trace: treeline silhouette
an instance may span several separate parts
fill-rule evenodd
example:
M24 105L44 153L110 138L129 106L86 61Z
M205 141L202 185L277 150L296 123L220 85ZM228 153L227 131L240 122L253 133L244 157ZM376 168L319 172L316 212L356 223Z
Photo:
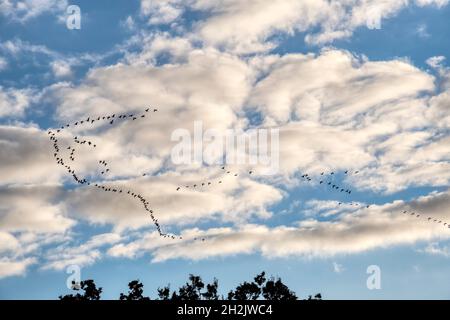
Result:
M219 295L218 290L218 281L215 277L212 283L205 284L201 277L190 274L188 281L177 290L171 291L170 285L157 289L157 295L155 300L172 300L176 301L183 300L266 300L280 301L298 300L296 293L288 288L279 277L273 277L267 278L265 272L261 272L250 282L246 281L240 284L234 289L229 291L227 295ZM95 300L100 300L103 291L101 287L97 288L94 280L86 280L79 283L72 282L72 289L78 293L59 296L60 300L78 301ZM134 280L128 283L128 293L120 293L119 300L129 301L136 300L151 300L149 296L144 296L143 284L138 280ZM319 293L313 296L310 295L306 300L321 300L323 296Z

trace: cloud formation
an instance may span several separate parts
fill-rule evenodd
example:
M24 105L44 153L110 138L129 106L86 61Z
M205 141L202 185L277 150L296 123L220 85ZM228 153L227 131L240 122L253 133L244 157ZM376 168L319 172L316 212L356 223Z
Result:
M421 0L411 1L405 0L385 1L379 0L375 1L357 0L340 1L310 0L299 1L293 0L252 0L248 1L230 0L221 1L211 0L191 0L187 1L173 0L161 0L155 1L141 0L141 14L148 17L149 24L175 24L186 10L203 13L207 17L203 20L198 22L192 32L192 37L201 39L206 45L222 47L237 53L248 53L268 50L276 46L275 35L281 33L291 35L296 32L306 33L305 38L306 43L319 45L331 42L335 40L350 37L356 28L365 27L372 29L381 28L382 20L393 17L405 8L416 5L421 7L428 6L442 7L448 5L448 0ZM311 31L316 29L320 31Z
M60 145L71 146L75 135L97 142L96 151L77 146L75 170L92 180L132 188L147 197L164 229L180 233L184 239L168 242L153 232L151 221L139 203L72 185L70 178L54 162L52 148L46 130L32 122L8 122L0 127L0 277L23 274L29 266L39 263L45 269L62 270L69 264L90 265L107 256L132 258L148 253L154 262L178 258L196 260L224 256L259 253L265 257L326 257L359 253L380 248L449 238L446 228L399 214L402 210L415 210L445 221L450 216L448 187L450 180L450 141L448 135L450 124L450 72L444 65L445 57L437 56L426 60L433 72L421 70L406 59L373 61L344 50L325 48L316 53L271 54L281 36L304 32L306 43L319 45L348 37L359 27L378 28L383 21L412 6L446 6L447 0L385 1L325 1L257 0L246 1L178 0L141 1L140 14L151 26L167 24L177 32L137 31L138 17L127 19L130 31L138 32L122 47L123 58L104 67L95 63L111 54L73 56L61 54L48 48L16 39L0 43L0 52L7 56L45 56L49 63L48 74L55 82L41 90L0 86L0 118L26 120L27 111L40 112L39 103L50 104L56 126L90 117L133 112L149 105L158 107L159 112L139 122L71 128L60 135ZM280 172L270 177L260 176L257 165L252 176L224 179L222 184L211 189L175 191L178 186L221 178L220 168L213 166L182 166L171 163L171 134L178 128L192 132L194 121L201 121L204 128L225 129L276 128L280 130ZM329 171L360 170L360 174L344 176L342 183L355 190L375 197L387 194L399 199L362 209L334 200L307 199L301 195L282 213L275 207L303 187L299 174L307 172L313 176ZM45 0L38 9L36 1L0 1L2 15L24 22L45 12L57 12L60 4ZM71 232L81 220L92 226L107 226L112 232L93 236L84 243ZM439 190L406 202L396 192L417 187L426 187ZM184 24L184 13L191 10L202 13L202 19L188 28ZM271 224L281 214L302 217L290 225ZM86 62L93 65L84 77L74 79L74 68ZM108 160L111 171L102 177L98 171L98 160ZM426 251L431 253L446 252L431 244ZM232 167L241 173L250 168ZM209 241L192 241L203 236Z
M419 241L428 241L436 238L449 239L449 232L439 224L431 224L423 220L419 221L414 217L401 214L402 210L412 208L420 210L424 206L428 206L426 215L434 218L446 220L450 218L449 206L450 202L450 196L447 192L427 196L412 204L397 201L349 213L344 213L334 220L328 221L323 221L312 219L299 221L297 226L283 226L271 228L263 225L246 224L237 229L227 228L213 228L205 230L193 229L187 230L182 234L185 240L170 244L154 241L156 234L146 235L141 239L125 244L118 244L109 249L109 254L115 257L133 257L140 256L147 250L153 257L152 262L159 262L177 258L197 260L215 257L224 257L239 254L259 253L268 258L279 258L296 256L311 257L329 257L340 255L353 254L370 250L398 245L413 244ZM189 241L195 237L207 237L208 241L204 242ZM442 207L434 206L439 203Z
M14 21L17 21L21 23L24 23L31 19L39 16L45 13L54 13L62 15L68 4L67 0L0 0L0 14Z

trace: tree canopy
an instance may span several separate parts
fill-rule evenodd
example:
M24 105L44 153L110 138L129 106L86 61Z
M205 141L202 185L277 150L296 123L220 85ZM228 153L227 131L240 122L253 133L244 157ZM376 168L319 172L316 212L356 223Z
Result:
M288 288L279 277L273 277L267 278L265 272L261 272L250 282L246 281L238 285L235 289L228 291L227 300L265 300L282 301L297 300L298 298L295 292ZM205 284L201 277L196 275L190 274L187 282L178 289L171 292L170 285L158 288L157 291L156 300L221 300L225 299L223 295L219 295L218 289L219 285L218 279L214 278L212 283ZM94 280L85 280L77 284L72 282L72 289L77 293L58 296L60 300L100 300L102 292L102 287L97 288ZM128 293L120 293L119 300L129 301L134 300L150 300L150 297L144 296L144 285L138 280L134 280L128 283ZM323 296L319 293L313 296L308 296L307 300L321 300Z

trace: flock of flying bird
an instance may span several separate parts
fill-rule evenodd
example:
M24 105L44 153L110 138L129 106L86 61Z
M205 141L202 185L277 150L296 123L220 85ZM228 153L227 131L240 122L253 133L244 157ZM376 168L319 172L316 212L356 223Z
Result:
M54 152L54 157L58 165L62 165L78 184L90 186L102 191L126 195L140 202L143 207L149 214L160 236L171 239L182 239L182 237L172 234L163 232L160 224L153 211L150 207L149 201L142 195L129 189L125 189L115 186L108 185L104 183L90 181L85 178L80 178L70 164L75 161L76 148L70 145L65 149L70 151L68 161L60 154L61 150L58 141L57 134L70 127L77 127L88 124L92 125L96 122L102 122L111 125L120 121L130 120L133 121L148 117L150 112L157 112L159 109L146 108L143 113L137 114L131 113L116 115L116 114L94 117L89 117L84 120L80 120L73 123L69 123L55 130L48 130L49 139L53 142ZM321 172L318 179L313 179L313 177L306 173L300 176L305 182L314 183L325 186L330 191L336 192L348 195L352 195L352 190L337 184L333 179L336 173L332 171L330 172ZM221 168L224 173L220 178L176 187L176 191L182 191L182 189L201 189L224 183L223 182L224 177L229 176L237 177L243 176L236 172L232 172L223 165ZM428 217L418 213L405 210L403 214L426 219L426 221L441 224L450 228L450 224L441 220ZM79 145L84 145L89 147L96 148L97 144L88 140L80 140L76 135L72 141ZM99 160L98 164L102 166L100 174L104 175L110 171L108 164L105 160ZM363 204L350 202L350 206L370 208L371 204ZM357 175L359 171L352 172L346 169L344 175ZM197 240L205 241L205 238L193 238ZM251 175L254 173L251 169L247 174ZM344 205L344 202L339 202L338 206ZM142 176L146 176L145 172Z
M319 185L323 185L329 187L333 191L350 195L352 194L352 190L341 186L334 182L333 183L333 178L336 173L332 171L329 173L322 172L318 181L316 181ZM401 214L412 216L416 218L422 218L426 220L424 221L440 224L450 229L450 223L412 211L404 210ZM370 208L373 204L366 204L355 202L350 202L348 205L361 208ZM312 182L313 178L308 175L310 174L304 174L300 176L307 182ZM358 170L353 172L347 170L343 173L347 176L356 175L360 172ZM338 202L338 207L344 204L343 202Z
M68 146L66 149L70 151L69 158L70 161L66 161L60 153L61 150L58 141L57 134L70 127L76 127L97 122L105 121L111 125L115 122L122 120L129 120L133 121L144 118L149 115L148 112L156 112L159 110L157 109L146 108L143 113L136 115L132 113L118 115L114 114L95 118L88 117L86 120L82 120L67 124L59 128L54 131L50 130L48 132L50 139L53 143L54 151L54 157L59 165L63 166L78 184L85 185L96 188L101 191L119 194L123 194L139 201L144 208L149 214L160 236L166 238L175 239L177 238L182 239L182 237L163 232L160 224L155 216L153 211L150 207L149 201L142 195L129 189L125 189L115 186L108 185L103 183L95 183L90 181L85 178L80 178L70 164L71 162L75 161L75 153L76 149L72 146ZM97 145L93 142L88 140L80 140L76 135L73 140L76 144L89 146L96 149ZM104 160L99 160L99 165L102 165L101 174L103 175L109 172L108 163ZM202 238L203 242L206 239Z

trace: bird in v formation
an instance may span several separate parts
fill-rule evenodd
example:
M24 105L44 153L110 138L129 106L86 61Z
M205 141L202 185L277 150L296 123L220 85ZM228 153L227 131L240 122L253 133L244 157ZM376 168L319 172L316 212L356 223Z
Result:
M113 124L115 119L136 121L134 120L145 118L145 114L152 110L148 107L142 115L128 114L123 114L116 116L116 114L94 117L89 117L85 120L81 120L77 121L72 124L69 123L62 126L54 132L50 130L48 134L55 150L54 155L58 164L66 168L76 182L82 185L86 185L91 186L91 182L84 178L79 178L74 169L65 163L62 157L58 157L60 150L56 134L72 126L78 126L84 124L92 124L98 121L111 119L108 124ZM144 208L149 214L160 236L172 239L182 239L182 236L176 236L172 234L164 233L158 220L149 206L151 204L141 194L137 193L117 187L110 187L96 183L92 186L105 192L129 194L132 198L137 199L141 202ZM320 173L320 179L316 182L320 185L328 186L330 192L333 191L350 195L352 194L352 190L341 186L333 182L333 178L335 175L335 171L324 171ZM192 189L210 187L223 183L223 177L215 181L207 181L183 186L185 189ZM403 213L418 218L424 218L429 222L441 224L443 221L405 210ZM86 145L95 148L98 145L88 140L80 140L75 135L74 142L80 145ZM231 170L227 170L224 165L220 168L225 172L225 176L239 177L241 175L237 172L231 172ZM100 173L103 175L110 172L106 160L99 160L99 164L103 165L106 168ZM69 145L66 150L70 150L69 159L75 161L74 156L76 149ZM306 173L300 176L305 182L313 182L313 177ZM371 204L362 204L350 202L350 206L356 206L370 208ZM346 170L343 172L346 176L359 174L359 170L354 171ZM182 186L177 186L176 191L183 190ZM249 170L247 175L252 175L255 171ZM450 223L444 222L443 225L450 227ZM205 238L197 238L193 239L205 241ZM159 111L154 107L153 112ZM339 201L338 206L344 204ZM145 177L146 173L141 175Z

